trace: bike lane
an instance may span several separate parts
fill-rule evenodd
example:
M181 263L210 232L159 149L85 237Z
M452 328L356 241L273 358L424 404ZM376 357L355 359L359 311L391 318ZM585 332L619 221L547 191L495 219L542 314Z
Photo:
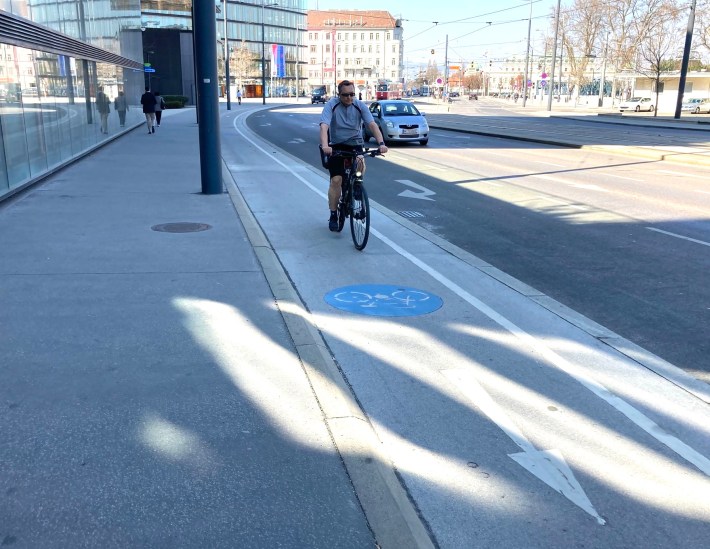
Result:
M283 315L299 322L294 338L304 348L318 348L335 359L331 379L314 370L313 378L327 389L318 395L344 460L361 455L375 456L385 485L393 479L385 471L392 466L401 487L415 507L403 511L412 532L412 512L419 515L423 527L440 547L570 547L584 540L591 547L626 547L633 541L647 547L664 547L674 535L701 542L707 534L710 514L704 499L710 475L707 396L702 385L675 372L682 389L630 359L628 354L652 360L641 348L622 354L617 349L624 346L618 337L540 294L374 204L371 240L364 252L354 251L348 232L333 234L326 230L326 176L258 140L237 116L223 157L234 179L229 189L242 218L254 214L254 246L279 284L271 284ZM399 288L439 298L442 306L410 316L357 314L327 298L355 294L376 308L396 296ZM375 437L367 451L353 438L340 445L337 411L329 416L327 398L333 387L351 405L358 404ZM372 486L354 480L359 497L365 501ZM376 184L376 160L369 162L367 185ZM407 502L392 496L393 507L403 510ZM358 409L350 409L341 416L359 417ZM377 294L382 285L396 289ZM301 330L314 337L312 346Z

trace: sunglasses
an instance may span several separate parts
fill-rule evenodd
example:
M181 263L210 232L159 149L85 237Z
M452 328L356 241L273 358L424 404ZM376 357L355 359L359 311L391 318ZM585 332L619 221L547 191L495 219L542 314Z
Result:
M341 93L340 96L343 97L355 97L356 94L354 93Z

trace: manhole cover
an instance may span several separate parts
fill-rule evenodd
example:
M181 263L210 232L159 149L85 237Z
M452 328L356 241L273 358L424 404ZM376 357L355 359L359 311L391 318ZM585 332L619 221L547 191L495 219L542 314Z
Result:
M161 232L178 233L198 232L208 230L212 228L209 224L202 223L182 222L175 222L173 223L167 223L155 225L151 227L152 230Z

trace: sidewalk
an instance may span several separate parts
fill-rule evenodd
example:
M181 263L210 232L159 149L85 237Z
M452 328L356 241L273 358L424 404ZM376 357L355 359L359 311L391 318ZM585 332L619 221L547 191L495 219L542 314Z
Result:
M0 325L0 401L4 403L0 431L0 541L15 547L294 547L375 547L375 538L386 547L397 547L391 539L402 539L408 548L418 546L399 529L402 515L371 469L378 466L367 447L348 447L358 432L350 424L362 421L345 385L335 385L328 371L316 371L325 361L305 330L293 341L258 258L228 194L201 195L197 128L193 111L168 112L155 135L147 135L143 125L55 175L23 195L0 206ZM357 495L343 461L372 478ZM323 415L337 407L343 429L328 424ZM383 514L379 521L366 518L362 505ZM353 454L343 457L334 445L333 438ZM304 364L296 346L313 357ZM350 438L338 439L344 429L356 431Z

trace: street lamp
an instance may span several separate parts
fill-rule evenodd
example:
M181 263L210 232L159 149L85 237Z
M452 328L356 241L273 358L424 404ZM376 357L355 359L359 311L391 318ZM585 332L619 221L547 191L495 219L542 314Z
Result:
M278 6L278 2L266 4L264 0L262 0L262 4L261 31L261 43L262 47L261 50L262 56L261 60L262 100L262 104L265 104L266 95L265 72L265 7L269 7Z
M227 104L227 110L231 110L230 81L230 70L229 68L230 56L227 31L227 0L223 0L223 9L224 49L225 71L225 85Z

